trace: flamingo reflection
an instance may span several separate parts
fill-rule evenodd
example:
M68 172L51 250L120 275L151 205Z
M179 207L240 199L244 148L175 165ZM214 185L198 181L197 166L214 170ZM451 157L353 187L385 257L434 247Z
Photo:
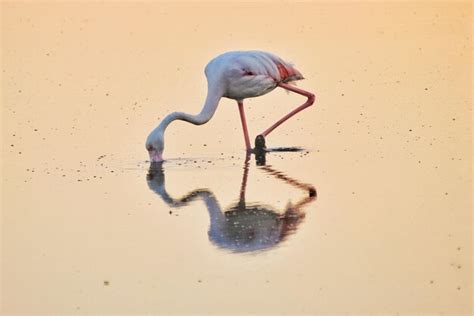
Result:
M236 252L250 252L268 249L274 247L283 241L291 234L295 232L304 219L305 215L303 208L314 201L317 195L314 187L308 184L302 183L269 166L260 164L258 169L290 185L305 191L306 195L293 205L291 201L283 211L278 211L269 206L258 203L247 203L246 198L246 190L249 173L249 156L244 163L242 182L238 202L223 211L217 199L210 189L200 189L194 190L180 198L174 198L166 191L165 182L165 175L162 163L153 163L150 167L147 179L149 188L161 197L166 204L173 208L177 208L188 205L196 200L202 200L205 204L210 217L210 226L208 234L211 242L221 248Z

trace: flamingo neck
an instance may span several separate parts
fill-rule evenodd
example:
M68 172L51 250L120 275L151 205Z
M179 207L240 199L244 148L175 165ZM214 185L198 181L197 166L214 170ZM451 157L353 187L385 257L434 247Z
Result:
M156 171L151 169L147 177L147 182L150 189L159 195L166 204L173 208L179 208L187 205L199 198L205 203L210 217L211 225L211 229L216 230L219 225L222 226L225 220L224 216L218 201L212 192L207 189L198 189L192 191L180 198L174 198L168 194L165 184L165 174L162 165L159 165Z
M163 161L162 154L164 150L165 144L164 134L166 129L170 123L176 120L182 120L197 125L201 125L209 121L213 116L217 108L219 101L224 94L224 90L221 82L214 80L210 83L208 79L208 92L205 103L200 113L193 115L182 112L174 112L166 116L162 121L149 135L146 142L150 155L150 159L153 161Z
M157 128L160 132L164 134L164 132L170 123L176 120L180 120L188 122L195 125L201 125L206 123L212 118L215 113L217 106L222 95L214 92L215 91L209 91L204 105L200 113L194 115L182 112L174 112L166 116L162 121Z

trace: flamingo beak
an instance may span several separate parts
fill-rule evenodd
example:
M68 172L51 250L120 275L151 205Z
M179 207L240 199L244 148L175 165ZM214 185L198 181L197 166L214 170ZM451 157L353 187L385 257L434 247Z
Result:
M161 162L163 161L162 154L155 150L151 150L150 152L149 150L150 162Z

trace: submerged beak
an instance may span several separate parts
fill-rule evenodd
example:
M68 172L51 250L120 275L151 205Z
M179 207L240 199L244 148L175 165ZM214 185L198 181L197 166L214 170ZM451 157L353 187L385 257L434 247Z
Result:
M150 152L149 150L150 162L161 162L163 161L162 154L158 152L155 150L151 150Z

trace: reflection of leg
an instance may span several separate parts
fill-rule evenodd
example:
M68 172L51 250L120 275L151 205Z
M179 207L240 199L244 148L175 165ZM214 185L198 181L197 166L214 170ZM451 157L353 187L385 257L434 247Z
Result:
M262 152L257 152L255 153L256 163L257 166L265 166L266 162L266 151L260 151Z
M317 195L316 189L312 186L308 184L302 183L285 175L284 173L277 171L272 168L268 166L262 166L261 169L281 180L285 181L287 183L302 189L308 191L310 197L316 197Z
M260 135L264 136L265 137L266 136L276 128L284 122L299 112L313 104L315 100L315 96L314 94L304 90L300 89L288 84L284 83L279 83L278 85L283 88L290 91L294 92L307 97L308 98L306 102L302 105L297 108L286 115L262 133Z
M237 101L238 103L239 111L242 125L244 136L246 148L247 151L250 151L251 149L248 132L245 115L243 105L243 101Z
M245 204L245 195L247 182L249 169L249 165L250 155L248 154L247 153L246 158L244 164L244 171L241 185L240 192L240 202Z
M294 230L299 224L304 219L305 215L302 209L304 206L312 202L316 199L317 195L316 189L311 185L300 182L294 179L287 176L281 172L277 171L269 166L262 166L261 169L277 178L282 180L291 185L295 186L308 192L310 195L305 197L292 206L292 204L288 205L284 213L279 217L283 222L283 230L286 231Z
M258 135L255 140L255 145L254 152L256 160L256 164L259 166L265 165L266 163L266 150L265 139L262 135Z

